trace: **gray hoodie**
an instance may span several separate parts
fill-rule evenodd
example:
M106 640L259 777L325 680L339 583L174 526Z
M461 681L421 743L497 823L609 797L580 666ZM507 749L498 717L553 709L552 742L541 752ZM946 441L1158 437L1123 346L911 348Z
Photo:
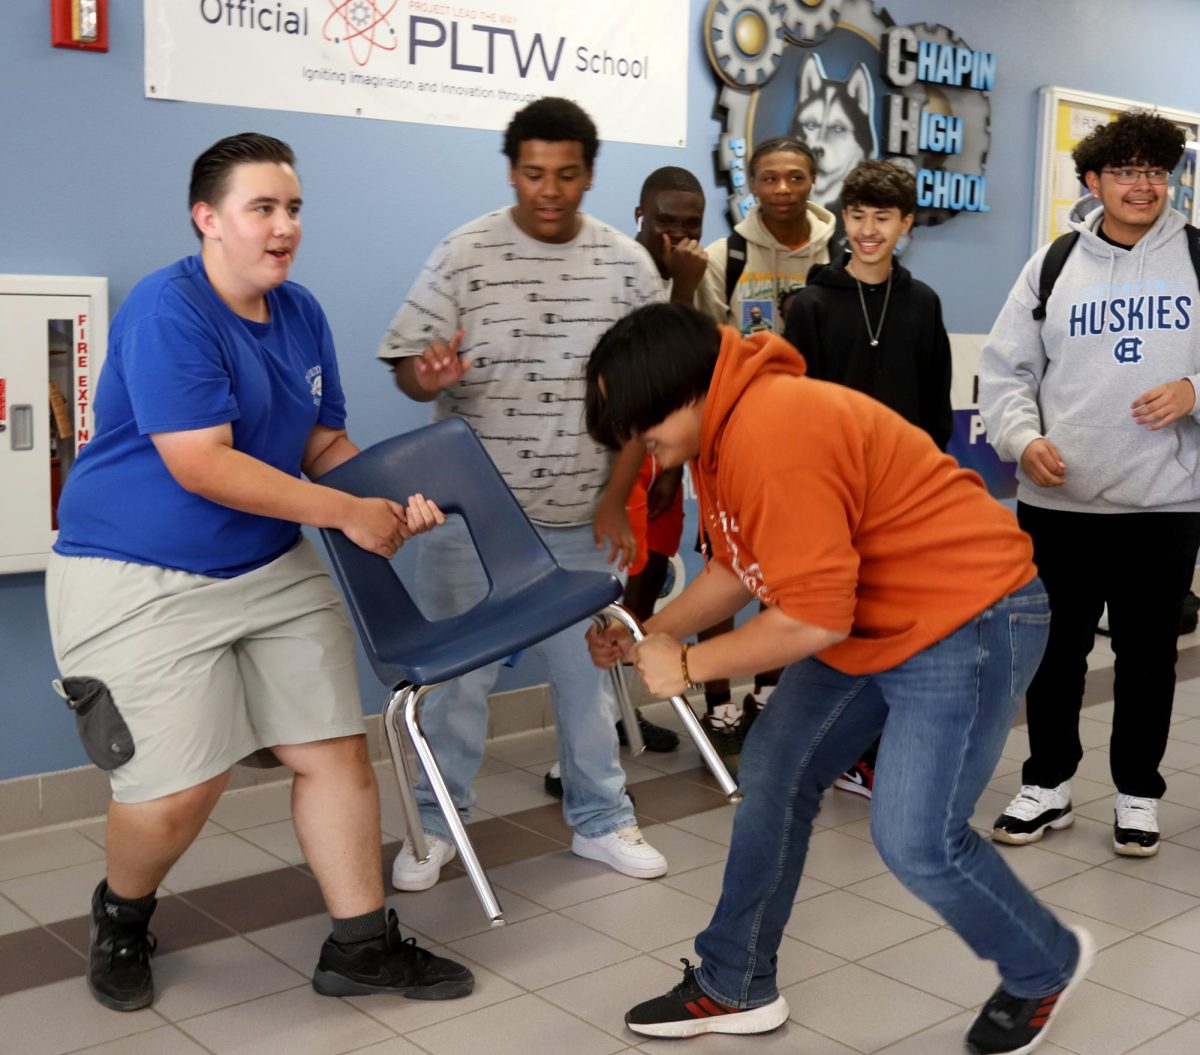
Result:
M762 328L783 334L785 320L780 305L781 297L804 286L808 272L813 264L829 263L828 243L835 230L836 220L831 212L809 201L807 211L810 227L809 242L794 250L779 242L765 227L756 204L735 228L747 240L747 257L744 269L728 303L725 290L728 253L726 238L718 239L706 248L708 260L707 271L695 295L695 306L720 324L730 324L746 334ZM758 308L762 321L751 323L751 306Z
M1097 235L1103 213L1099 200L1088 196L1075 203L1070 226L1080 233L1049 298L1044 320L1033 319L1045 246L1026 264L995 323L980 359L979 404L991 443L1002 457L1016 462L1030 442L1042 436L1057 448L1066 467L1063 486L1044 488L1033 484L1018 466L1018 500L1039 507L1080 512L1200 511L1200 479L1196 473L1200 443L1200 398L1193 413L1156 432L1134 422L1130 407L1138 396L1163 383L1187 377L1200 394L1200 293L1183 231L1185 218L1169 206L1130 251L1115 247Z

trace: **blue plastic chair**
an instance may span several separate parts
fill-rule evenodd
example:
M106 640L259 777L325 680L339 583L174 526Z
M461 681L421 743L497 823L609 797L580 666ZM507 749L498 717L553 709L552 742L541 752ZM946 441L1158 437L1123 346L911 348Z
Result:
M377 444L321 477L320 483L361 497L380 496L402 503L418 492L465 520L489 582L489 594L469 611L444 620L426 620L388 560L363 550L333 528L321 532L368 657L377 677L390 690L382 717L416 859L427 860L428 852L401 738L401 720L419 758L479 899L494 926L504 923L502 911L471 844L430 747L420 729L420 703L426 693L437 686L535 644L588 617L601 626L614 619L627 627L637 641L645 636L637 619L617 601L623 591L619 580L609 573L565 570L554 560L467 422L451 418ZM709 768L732 801L738 799L737 788L686 701L678 696L671 701ZM635 754L644 747L619 664L612 673L629 743Z

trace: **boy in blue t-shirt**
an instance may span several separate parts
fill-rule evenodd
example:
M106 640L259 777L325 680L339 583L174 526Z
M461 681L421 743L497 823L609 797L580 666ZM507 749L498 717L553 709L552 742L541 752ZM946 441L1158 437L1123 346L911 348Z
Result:
M292 801L296 833L332 917L332 933L322 947L312 986L326 996L393 992L430 999L466 995L474 985L468 969L401 941L394 914L384 917L378 794L363 735L352 633L339 597L316 553L300 535L300 524L337 527L360 546L389 559L406 539L445 520L436 506L416 494L405 507L382 498L359 498L310 482L358 453L345 431L344 401L328 323L313 296L286 279L301 238L300 190L291 149L279 140L249 132L216 142L194 162L190 191L191 216L202 250L140 281L115 319L96 399L96 433L69 475L59 507L60 535L46 573L47 603L62 692L83 715L81 732L90 757L111 772L113 796L107 823L107 875L93 894L88 982L95 999L113 1010L133 1011L153 1002L149 924L158 885L204 825L236 762L265 748L295 773Z

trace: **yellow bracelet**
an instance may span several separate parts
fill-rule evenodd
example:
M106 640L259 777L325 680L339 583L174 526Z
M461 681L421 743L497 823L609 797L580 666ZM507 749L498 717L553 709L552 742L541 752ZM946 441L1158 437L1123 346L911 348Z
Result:
M692 681L688 668L687 659L688 650L692 647L691 643L686 643L681 646L681 652L680 656L682 677L683 677L685 690L694 689L699 688L698 684Z

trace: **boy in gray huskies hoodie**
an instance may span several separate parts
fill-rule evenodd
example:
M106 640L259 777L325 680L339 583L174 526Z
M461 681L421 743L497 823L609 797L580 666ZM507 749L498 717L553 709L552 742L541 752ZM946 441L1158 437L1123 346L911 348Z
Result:
M1045 655L1027 697L1031 754L1023 768L1021 791L996 821L993 838L1020 845L1072 824L1069 779L1083 756L1078 729L1088 654L1106 602L1116 658L1110 766L1116 790L1113 849L1125 856L1150 856L1158 851L1157 802L1167 787L1158 769L1167 741L1174 691L1176 644L1182 600L1191 584L1200 536L1200 416L1195 393L1200 380L1200 296L1183 216L1168 206L1168 176L1183 154L1184 136L1175 124L1150 113L1132 112L1094 131L1072 152L1079 176L1091 192L1072 209L1071 226L1076 238L1044 308L1044 318L1035 318L1046 246L1026 264L991 332L981 358L979 401L990 441L1002 456L1018 461L1018 518L1035 542L1035 560L1050 597L1052 626Z

